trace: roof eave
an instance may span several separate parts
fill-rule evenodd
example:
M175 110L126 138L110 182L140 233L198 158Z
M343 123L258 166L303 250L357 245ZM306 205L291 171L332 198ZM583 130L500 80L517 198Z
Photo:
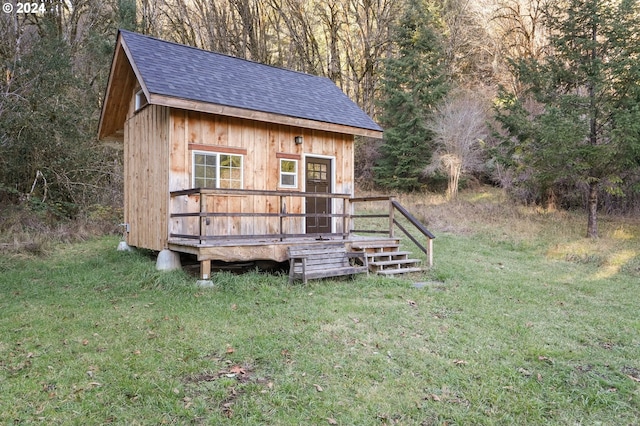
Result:
M383 131L325 122L301 118L260 111L210 103L188 99L150 93L147 98L150 104L158 105L187 110L258 121L331 132L382 139Z

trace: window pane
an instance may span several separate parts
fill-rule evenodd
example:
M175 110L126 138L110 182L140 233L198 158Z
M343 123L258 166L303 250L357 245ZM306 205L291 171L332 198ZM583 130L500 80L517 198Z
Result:
M196 154L194 156L194 163L197 165L204 165L205 163L206 155Z
M284 186L295 186L295 175L294 175L285 174L281 175L281 185Z
M210 178L212 179L206 179L205 183L205 187L208 188L216 188L215 181L216 183L215 178Z
M296 161L288 160L281 160L281 172L295 173L296 171Z
M206 159L206 164L209 166L215 167L216 165L216 157L218 157L214 154L215 155L205 155Z

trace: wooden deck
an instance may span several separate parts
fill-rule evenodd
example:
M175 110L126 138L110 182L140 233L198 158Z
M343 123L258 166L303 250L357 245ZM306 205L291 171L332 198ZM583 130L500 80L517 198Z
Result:
M209 279L211 261L240 262L263 260L281 262L289 260L288 248L302 245L325 244L329 241L342 242L347 251L359 251L367 253L376 273L394 274L416 269L417 259L409 259L406 252L399 252L399 240L393 232L396 227L406 234L427 256L428 266L432 265L433 235L392 197L352 198L348 194L222 189L195 189L172 192L171 230L167 242L168 250L195 255L201 266L201 279ZM305 213L300 208L308 198L326 198L333 207L328 213ZM332 222L331 233L308 233L303 223L310 218L326 218ZM365 202L382 202L385 206L376 213L355 214L355 206ZM383 225L375 229L355 229L354 225L358 219L382 219ZM242 203L219 203L226 197L249 200L245 204L253 206L261 205L267 208L247 210L241 209ZM423 236L417 238L407 231L410 225ZM404 217L402 224L398 219L400 215ZM224 209L231 206L235 208L229 210Z
M210 260L217 260L227 262L240 262L250 260L269 260L277 262L283 262L288 260L287 249L293 246L315 244L322 244L328 241L339 241L344 242L346 249L351 250L354 244L363 243L371 244L380 243L397 243L398 239L394 238L355 236L344 238L336 236L328 237L320 239L313 237L299 237L283 239L266 237L247 239L238 238L210 241L203 243L193 240L174 238L170 239L168 245L170 250L195 255L199 261Z

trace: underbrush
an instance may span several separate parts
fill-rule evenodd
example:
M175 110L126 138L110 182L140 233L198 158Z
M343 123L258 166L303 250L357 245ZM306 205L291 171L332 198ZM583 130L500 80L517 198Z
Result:
M83 241L97 236L114 235L121 231L119 224L122 220L122 209L99 205L90 205L72 219L56 214L55 209L32 203L25 203L20 205L7 205L0 210L0 254L14 254L43 255L51 252L54 246L61 243L69 243Z

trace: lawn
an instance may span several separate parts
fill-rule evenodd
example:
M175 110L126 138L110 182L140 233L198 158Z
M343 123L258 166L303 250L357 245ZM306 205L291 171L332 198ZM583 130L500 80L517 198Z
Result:
M459 201L447 203L434 197L416 197L400 200L436 233L434 269L403 279L364 277L289 285L285 276L253 272L242 275L214 274L215 288L197 289L194 277L184 272L158 273L149 254L116 252L117 239L108 237L67 245L57 245L45 255L4 255L0 263L0 424L189 424L300 425L637 424L640 417L640 317L638 313L638 289L640 285L640 224L627 218L602 217L600 240L582 239L584 218L580 214L511 205L498 191L464 193Z

